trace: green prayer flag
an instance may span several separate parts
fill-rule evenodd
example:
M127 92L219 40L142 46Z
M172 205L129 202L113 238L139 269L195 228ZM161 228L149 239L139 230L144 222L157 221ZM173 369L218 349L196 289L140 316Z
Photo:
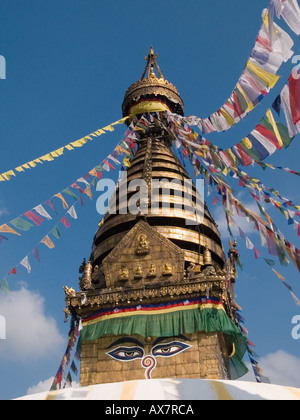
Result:
M63 192L71 196L76 200L78 199L78 196L72 191L68 188L67 188L63 190Z
M57 226L55 226L50 232L55 238L60 239L61 237L60 231L59 230Z
M1 291L5 293L9 293L10 292L10 288L8 283L6 279L7 278L3 278L0 283L0 291Z
M276 262L272 260L264 258L264 259L269 266L274 267L276 264Z
M23 231L27 231L31 229L31 228L35 226L29 222L25 220L20 217L18 217L8 222L11 224L16 228L21 230Z

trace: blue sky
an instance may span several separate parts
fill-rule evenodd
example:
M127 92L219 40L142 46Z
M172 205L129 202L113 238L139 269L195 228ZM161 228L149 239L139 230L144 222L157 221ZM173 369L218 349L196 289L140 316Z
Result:
M6 58L7 80L0 80L0 145L0 172L6 171L58 148L121 118L121 106L126 88L141 77L150 45L159 53L158 62L165 77L176 85L185 103L185 114L206 117L219 108L231 93L249 56L261 24L261 12L268 4L267 0L215 2L170 0L149 2L144 0L113 1L95 0L26 0L3 0L0 7L0 54ZM101 217L96 210L96 191L93 200L85 197L86 207L76 207L79 219L71 221L71 229L61 228L62 237L53 250L41 249L41 263L32 260L32 271L30 275L20 268L17 275L8 279L13 293L7 296L0 295L0 315L5 313L7 320L7 340L0 340L0 399L8 399L26 394L27 390L55 375L67 343L68 324L64 324L64 284L78 289L78 268L84 257L88 259L94 234ZM261 258L257 262L238 237L241 257L244 266L236 286L236 300L242 306L247 328L270 377L276 382L285 381L287 385L298 386L293 374L300 369L299 342L291 338L292 318L300 313L288 292ZM63 157L21 174L11 181L0 184L0 224L5 223L31 209L71 184L103 160L115 147L125 130L123 126L80 149L65 153ZM209 140L223 148L235 144L248 134L260 120L285 83L292 69L291 61L283 65L279 71L281 79L270 94L248 118L225 133L207 135ZM52 213L54 221L44 222L41 226L1 244L0 278L6 275L48 232L57 221ZM277 171L264 172L257 167L248 171L262 180L266 186L278 188L281 194L300 204L299 179L295 176ZM299 138L296 137L290 148L274 155L267 162L299 170ZM292 266L283 269L278 263L277 268L292 286L296 294L300 296L299 272ZM282 232L299 248L299 241L294 230L286 224L280 213L270 210ZM295 42L294 53L300 55L300 41L281 20L279 25L290 34ZM223 230L219 209L210 208ZM249 229L248 236L259 246L259 238ZM239 197L248 205L252 201L243 191ZM228 241L225 235L224 244L226 251ZM269 257L264 248L261 256Z

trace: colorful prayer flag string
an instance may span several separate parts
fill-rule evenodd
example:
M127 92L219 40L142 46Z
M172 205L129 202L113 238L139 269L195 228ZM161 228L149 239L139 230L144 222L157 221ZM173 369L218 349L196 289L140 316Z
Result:
M37 166L37 163L42 164L45 162L49 162L63 155L64 150L72 151L85 145L88 141L100 136L108 132L114 131L114 126L125 123L125 121L130 117L125 117L101 129L99 129L90 134L87 135L78 140L77 140L44 155L31 161L21 165L12 170L7 171L1 174L0 175L0 181L8 181L19 173L23 172L27 169L31 169Z

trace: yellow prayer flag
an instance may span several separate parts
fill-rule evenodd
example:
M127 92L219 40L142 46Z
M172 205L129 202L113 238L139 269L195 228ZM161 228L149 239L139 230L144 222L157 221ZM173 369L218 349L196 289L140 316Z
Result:
M274 75L262 69L249 61L247 63L247 67L251 70L263 81L270 87L273 88L279 79L279 76Z
M42 161L39 159L35 159L34 162L42 164Z
M70 150L74 150L74 148L69 144L65 146L66 149L70 151Z
M280 146L283 147L284 144L278 129L276 122L272 113L271 109L268 109L268 110L266 114L268 118L268 119L272 126L277 139Z
M103 130L112 132L113 130L114 132L114 128L112 124L111 125L104 127Z
M237 83L237 87L242 95L246 101L248 106L248 110L249 112L253 110L254 108L254 106L250 99L249 99L247 95L239 83Z
M42 239L41 243L45 244L49 249L53 249L55 246L53 242L51 240L48 235Z
M98 136L99 136L106 133L105 132L103 129L98 129L100 130L97 130L94 134Z
M9 225L3 224L5 225L0 226L0 232L5 233L10 233L15 234L19 236L21 236L21 234L17 232L13 229L8 226Z
M22 166L20 166L14 169L19 172L23 172L24 170Z
M28 163L24 164L21 166L26 169L30 169L30 167Z
M237 162L237 161L236 157L231 150L232 149L227 149L226 152L234 163L235 165Z
M1 175L0 176L0 182L5 181L4 177Z
M224 117L229 126L233 126L235 123L234 119L222 108L220 108L220 111Z
M10 180L11 176L16 176L14 172L11 170L9 171L8 171L4 173L2 173L2 177L6 180Z
M89 188L91 187L87 187L84 191L84 193L88 195L91 200L93 198L91 189Z
M249 149L253 148L252 147L252 143L248 137L247 137L242 140L244 141L242 141L245 146Z
M124 166L126 167L130 167L131 165L131 163L128 157L125 157L123 163Z
M75 147L82 147L87 141L87 140L83 138L81 139L80 139L74 142L71 142L71 145Z
M37 164L33 161L27 163L32 167L35 167L36 165Z
M93 169L90 171L89 170L89 174L93 176L97 176L97 172L95 168Z
M60 148L55 150L55 151L60 157L63 153L64 147L62 147Z
M53 158L50 153L47 154L39 158L42 160L45 161L52 161L54 160L54 156Z
M54 196L62 200L63 206L64 209L68 209L69 207L67 203L61 193L59 193Z

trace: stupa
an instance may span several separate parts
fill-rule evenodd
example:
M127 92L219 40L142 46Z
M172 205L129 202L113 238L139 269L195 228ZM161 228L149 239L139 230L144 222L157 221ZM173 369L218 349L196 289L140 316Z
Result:
M122 107L124 117L128 117L128 126L135 119L148 122L140 133L136 152L125 175L119 183L114 196L117 211L107 212L95 235L92 256L81 265L80 291L66 294L67 310L73 318L81 321L82 329L80 333L81 353L81 370L80 385L84 386L147 379L192 379L233 380L242 376L248 371L242 359L247 347L235 315L238 305L234 302L235 265L238 252L234 243L229 251L229 256L225 255L218 227L190 176L171 148L174 140L165 112L183 115L184 105L176 87L165 79L157 63L157 57L152 46L146 58L147 64L140 80L130 86L126 92ZM147 187L137 202L133 200L136 193L134 185Z

